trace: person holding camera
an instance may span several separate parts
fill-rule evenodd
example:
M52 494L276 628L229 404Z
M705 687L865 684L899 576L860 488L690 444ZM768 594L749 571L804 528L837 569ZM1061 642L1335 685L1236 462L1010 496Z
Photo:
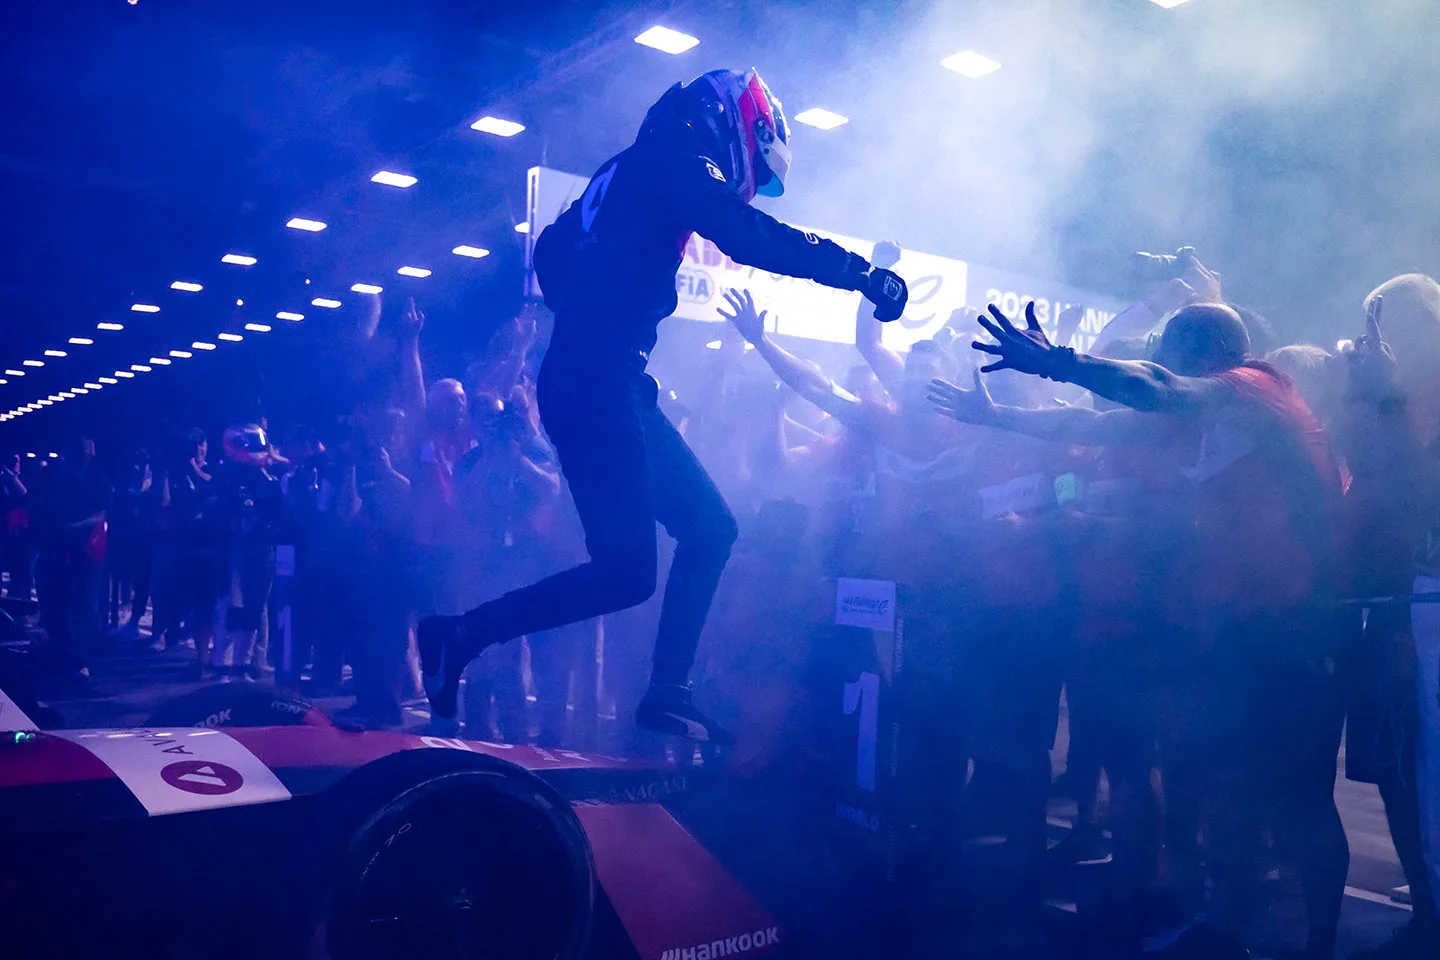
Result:
M1349 618L1352 640L1342 664L1348 695L1345 770L1349 780L1377 784L1394 845L1410 889L1414 918L1388 941L1354 956L1359 960L1406 960L1440 955L1440 606L1433 602L1440 592L1440 396L1435 372L1440 369L1440 283L1428 276L1407 273L1386 282L1367 295L1365 332L1343 346L1336 358L1343 381L1335 431L1353 477L1346 499L1353 554L1352 596L1374 599L1363 616L1357 607Z

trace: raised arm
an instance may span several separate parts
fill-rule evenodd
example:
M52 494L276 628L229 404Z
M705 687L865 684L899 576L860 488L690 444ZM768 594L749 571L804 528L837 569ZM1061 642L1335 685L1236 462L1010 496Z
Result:
M995 340L994 344L977 341L972 346L996 357L982 372L1007 369L1078 385L1097 395L1140 411L1179 414L1201 414L1211 412L1233 401L1235 393L1214 379L1180 376L1152 362L1110 360L1051 345L1040 327L1031 301L1026 308L1026 329L1020 330L993 304L989 307L990 317L981 316L978 321Z
M1071 406L1029 409L998 405L993 402L980 371L975 371L973 388L966 390L942 380L931 381L928 396L939 412L961 422L1022 434L1043 440L1090 446L1140 443L1160 437L1165 426L1161 420L1133 410L1098 411L1091 409Z
M419 350L419 338L424 322L424 315L411 298L402 324L399 348L401 404L409 423L418 424L424 423L426 396L423 371Z
M782 348L767 336L764 329L766 312L756 310L750 291L726 291L725 298L735 313L731 314L720 308L718 312L733 324L769 365L778 377L802 397L849 425L860 423L862 407L860 401L800 359Z
M876 317L875 307L869 301L861 299L856 313L855 340L856 347L888 392L895 393L901 388L905 362L901 355L883 345L881 323ZM900 247L889 240L876 243L871 259L876 267L887 269L895 265L900 257Z
M17 498L27 496L28 490L18 474L7 467L3 471L3 476L4 484L8 489L11 496Z
M1100 354L1117 339L1146 336L1169 314L1195 302L1222 302L1221 278L1219 274L1205 267L1198 259L1193 249L1186 247L1176 253L1186 261L1180 276L1157 285L1144 299L1133 304L1114 317L1100 332L1090 349L1093 354ZM1062 340L1060 346L1069 345Z
M1353 340L1351 348L1336 357L1345 364L1345 393L1334 435L1354 477L1353 495L1373 502L1372 508L1390 511L1414 521L1428 519L1435 505L1436 471L1433 457L1428 454L1403 390L1399 387L1395 355L1380 334L1381 297L1375 296L1369 304L1365 334Z

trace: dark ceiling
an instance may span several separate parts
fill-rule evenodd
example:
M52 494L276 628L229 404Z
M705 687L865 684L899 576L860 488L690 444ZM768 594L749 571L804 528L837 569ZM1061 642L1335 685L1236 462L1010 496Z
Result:
M1363 290L1401 269L1440 270L1440 182L1430 170L1438 143L1434 4L1415 0L1372 5L1274 0L1261 16L1244 0L1198 0L1169 12L1141 0L895 0L883 2L720 0L666 3L307 0L212 3L189 0L72 0L64 3L6 2L0 10L3 131L0 149L0 370L37 358L47 364L0 386L0 411L255 321L276 330L0 426L0 445L33 445L65 431L233 416L223 383L303 397L324 408L330 343L359 307L351 282L383 283L390 311L410 292L430 314L432 368L454 372L492 324L518 306L525 169L539 163L584 173L628 142L646 105L671 83L717 65L759 65L793 112L818 103L848 112L853 122L827 135L801 127L796 189L775 211L783 217L860 236L894 235L916 247L1123 294L1126 251L1194 243L1225 272L1232 297L1258 305L1295 337L1321 340L1346 327ZM1006 67L985 86L937 70L934 52L974 46L996 53ZM674 58L633 45L630 38L659 21L701 36L697 50ZM508 141L467 129L484 112L516 119L530 128ZM404 191L368 182L380 168L415 174L419 185ZM329 223L318 235L284 228L293 215ZM219 257L232 250L259 258L254 268L223 266ZM310 298L331 293L347 304L333 313L308 306ZM459 242L491 249L480 261L450 255ZM395 276L403 263L435 269L424 281ZM198 295L168 289L177 278L205 285ZM298 326L272 319L287 308L306 314ZM159 304L159 314L130 313L133 302ZM100 321L124 323L124 332L97 332Z

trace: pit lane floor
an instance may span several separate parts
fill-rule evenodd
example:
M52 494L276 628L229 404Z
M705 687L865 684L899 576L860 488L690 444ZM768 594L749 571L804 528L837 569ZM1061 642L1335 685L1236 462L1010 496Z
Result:
M159 704L210 683L191 679L194 650L149 651L148 631L142 629L139 639L117 640L92 666L92 691L81 697L54 683L42 683L36 692L62 715L68 728L140 726ZM1354 783L1338 777L1335 795L1350 842L1351 861L1339 939L1339 957L1380 942L1409 920L1412 911L1377 790L1371 785ZM1275 881L1287 890L1256 935L1256 942L1275 945L1255 952L1257 957L1285 960L1297 956L1304 915L1295 893L1293 878L1280 878ZM1053 843L1069 831L1075 813L1073 802L1054 800L1048 810ZM409 703L404 711L404 727L419 729L429 721L422 701ZM624 741L613 716L601 719L600 741ZM1067 738L1063 716L1053 755L1057 774L1063 767ZM351 705L350 696L319 699L316 703L330 713ZM1057 912L1075 911L1075 904L1059 899L1049 902Z

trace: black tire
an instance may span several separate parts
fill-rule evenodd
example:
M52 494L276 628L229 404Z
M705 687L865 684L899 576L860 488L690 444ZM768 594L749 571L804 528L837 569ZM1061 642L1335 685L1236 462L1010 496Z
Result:
M149 726L244 727L307 725L330 725L328 717L308 700L267 687L241 683L210 685L176 698L160 706L147 721Z
M515 766L477 757L472 765L431 775L390 798L360 824L345 847L320 922L321 955L333 960L386 960L419 957L436 960L572 960L583 955L594 913L594 870L588 841L570 806L539 779Z

